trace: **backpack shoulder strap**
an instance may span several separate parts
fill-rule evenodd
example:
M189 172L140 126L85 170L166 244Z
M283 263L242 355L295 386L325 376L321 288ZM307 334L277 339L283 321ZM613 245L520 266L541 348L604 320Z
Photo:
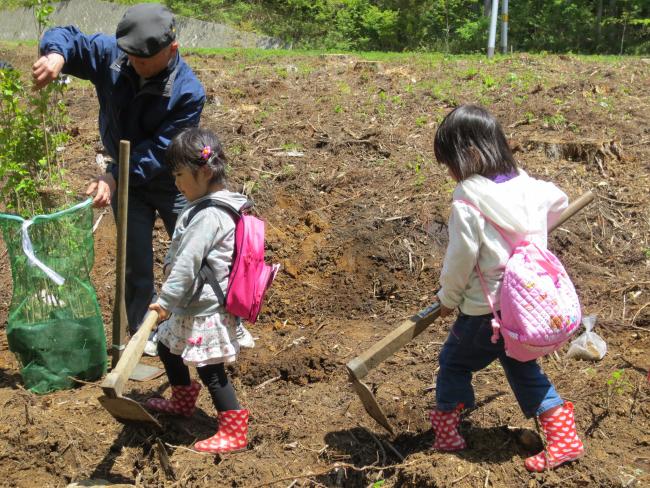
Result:
M491 337L491 341L494 345L498 340L498 332L501 326L500 316L495 309L493 300L490 294L485 280L482 273L477 258L477 262L475 267L483 292L485 298L493 314L492 325L493 333ZM488 217L473 203L463 199L453 199L475 209L487 222L488 222L495 228L506 242L514 249L514 245L511 240L507 237L502 229Z
M236 224L244 211L245 210L252 207L252 203L249 199L241 208L241 211L230 205L222 201L215 199L207 199L194 206L190 211L186 223L187 226L195 216L201 211L210 207L217 207L225 210L231 215ZM199 272L199 276L202 282L190 301L193 301L199 297L202 291L204 284L207 283L212 287L220 303L225 306L226 298L222 289L216 278L214 271L209 264L204 258Z
M186 225L188 225L195 216L201 211L207 208L212 207L217 207L226 210L230 215L234 217L235 221L241 216L241 212L234 207L222 201L215 199L206 199L193 207L190 211L187 218ZM248 201L241 209L248 208Z

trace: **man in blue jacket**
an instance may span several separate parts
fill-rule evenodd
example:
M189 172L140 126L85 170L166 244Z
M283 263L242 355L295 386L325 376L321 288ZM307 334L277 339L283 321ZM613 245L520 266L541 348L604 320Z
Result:
M156 213L162 218L167 232L171 237L177 216L186 202L175 186L173 177L164 163L164 153L171 139L184 127L197 126L205 101L203 86L179 54L173 14L160 4L141 4L128 9L117 27L116 36L82 34L75 26L59 27L47 30L40 44L41 56L33 66L34 86L39 89L54 80L61 72L91 81L95 86L99 102L99 129L102 142L112 159L118 161L120 138L131 141L131 161L127 234L126 304L131 334L137 330L154 295L152 237ZM104 174L96 178L88 187L87 194L93 195L93 206L102 207L112 204L115 216L117 202L111 198L117 187L118 167L112 162Z

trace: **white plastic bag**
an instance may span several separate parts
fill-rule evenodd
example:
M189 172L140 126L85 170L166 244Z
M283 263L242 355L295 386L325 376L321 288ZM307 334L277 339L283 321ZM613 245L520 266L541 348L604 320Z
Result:
M592 331L595 325L596 320L596 316L591 315L583 317L582 322L586 331L571 342L569 349L567 353L567 357L572 358L598 361L603 358L607 351L607 344L600 336Z

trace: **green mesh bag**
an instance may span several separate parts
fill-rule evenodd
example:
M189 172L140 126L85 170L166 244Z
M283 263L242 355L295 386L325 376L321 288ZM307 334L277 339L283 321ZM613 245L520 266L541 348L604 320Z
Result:
M14 215L0 214L0 226L10 257L13 282L13 293L8 318L7 333L9 348L16 355L22 366L21 373L25 385L30 391L41 394L75 386L72 377L88 381L98 380L106 371L107 363L106 341L102 319L95 292L91 284L89 275L94 261L92 226L93 216L90 199L71 208L48 215L37 215L29 221Z

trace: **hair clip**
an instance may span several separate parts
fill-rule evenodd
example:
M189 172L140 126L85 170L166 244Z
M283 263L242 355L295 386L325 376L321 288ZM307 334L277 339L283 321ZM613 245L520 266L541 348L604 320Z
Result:
M209 145L204 147L201 153L201 158L206 161L211 157L212 153L211 145L210 147Z

